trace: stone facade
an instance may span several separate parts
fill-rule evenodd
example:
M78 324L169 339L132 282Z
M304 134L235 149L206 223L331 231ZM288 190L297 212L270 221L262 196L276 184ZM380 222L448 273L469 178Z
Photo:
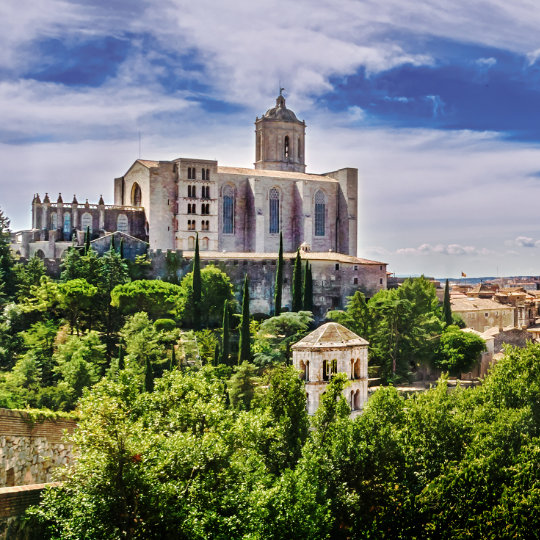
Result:
M321 397L324 393L331 378L338 373L346 373L349 383L342 392L351 408L351 417L359 414L368 398L368 342L341 325L337 323L326 323L292 346L294 367L299 371L301 377L305 382L308 414L314 415L319 406Z

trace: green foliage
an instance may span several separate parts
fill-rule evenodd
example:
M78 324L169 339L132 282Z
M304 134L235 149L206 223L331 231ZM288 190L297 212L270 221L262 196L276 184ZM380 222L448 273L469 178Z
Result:
M17 300L22 301L30 295L31 287L35 286L39 286L42 277L46 275L45 267L42 260L36 256L32 256L26 264L18 263L14 266L14 271L16 276L17 288Z
M154 328L159 332L168 332L172 331L176 329L176 323L174 320L170 319L159 319L154 322Z
M469 372L478 361L481 353L486 349L485 341L480 337L471 332L467 332L460 329L456 326L450 324L443 332L440 339L439 349L436 357L435 364L441 370L450 372L453 375Z
M281 230L280 232L280 237L278 257L276 269L275 285L274 290L274 316L280 315L282 307L282 300L283 278L283 267L284 263L283 258L283 238Z
M90 284L85 279L79 278L58 284L59 305L69 323L72 330L76 330L78 335L81 327L81 319L86 318L89 328L91 325L90 311L94 304L98 291L97 287Z
M291 311L296 312L301 311L302 309L303 292L302 289L302 272L301 259L299 250L297 250L293 271L292 285L291 296L292 300L292 304Z
M306 260L305 268L304 272L303 289L303 299L302 303L304 312L305 311L313 312L313 290L312 271L310 263Z
M178 275L178 273L181 267L182 260L181 256L174 251L167 251L165 261L166 272L165 279L167 281L174 284L179 284L180 282Z
M309 328L313 320L311 312L301 311L299 312L285 312L278 316L269 318L261 323L257 332L254 349L254 363L259 366L265 367L281 363L288 363L290 358L290 346L301 339L309 332Z
M250 321L250 305L249 280L247 273L244 280L242 306L242 313L239 336L239 344L238 363L249 362L251 359L251 344Z
M451 305L449 285L449 281L450 280L446 279L444 293L443 305L442 310L443 320L446 325L449 326L453 324L453 318L452 314Z
M139 280L121 285L117 285L111 292L111 305L117 308L126 315L144 311L153 319L165 318L169 315L174 314L182 292L181 286L158 280Z
M223 314L222 333L222 337L220 350L219 363L226 365L230 365L230 320L229 307L229 303L226 299L223 306Z
M234 373L227 383L229 394L230 402L233 407L240 410L249 410L255 394L255 390L258 384L257 369L255 366L245 361L234 368Z
M0 301L2 296L8 299L12 298L15 294L16 290L16 275L14 267L15 262L11 253L10 246L10 221L0 208L0 294Z
M223 307L225 300L233 301L233 288L229 276L213 265L208 265L200 272L201 286L201 298L200 302L201 312L201 322L204 327L217 327L222 321ZM195 328L195 321L193 308L194 304L193 275L193 271L184 276L180 285L180 293L177 306L177 310L178 316L184 327Z
M201 360L204 364L212 364L214 357L215 350L219 343L217 335L215 330L206 329L195 332L199 352L199 356Z

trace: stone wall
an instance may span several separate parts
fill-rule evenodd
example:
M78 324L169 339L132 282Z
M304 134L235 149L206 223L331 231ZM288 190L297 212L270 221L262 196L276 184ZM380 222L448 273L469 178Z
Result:
M43 483L51 481L53 472L56 467L64 465L72 459L72 449L70 444L66 443L63 439L65 431L70 432L75 428L75 421L65 419L37 421L33 422L28 414L23 412L4 409L0 409L0 487L16 486Z

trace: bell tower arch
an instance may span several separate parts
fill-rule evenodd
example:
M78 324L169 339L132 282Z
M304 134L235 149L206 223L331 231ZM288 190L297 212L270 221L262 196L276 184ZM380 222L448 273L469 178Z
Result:
M285 97L281 94L283 89L280 89L280 94L276 100L276 106L268 110L261 118L257 117L255 123L256 147L254 169L276 170L298 172L305 172L305 131L306 125L304 121L299 121L294 112L286 107Z

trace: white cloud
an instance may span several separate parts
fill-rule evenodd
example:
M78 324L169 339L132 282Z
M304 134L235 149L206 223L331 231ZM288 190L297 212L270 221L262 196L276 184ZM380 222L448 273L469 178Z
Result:
M476 60L477 64L482 67L489 68L495 65L496 65L497 61L495 58L491 57L487 58L480 58Z
M396 254L401 255L415 256L419 255L438 254L454 256L477 255L485 256L490 254L491 252L483 247L479 249L473 246L463 246L459 244L447 244L449 245L439 244L433 245L426 243L414 248L401 248L396 250Z

